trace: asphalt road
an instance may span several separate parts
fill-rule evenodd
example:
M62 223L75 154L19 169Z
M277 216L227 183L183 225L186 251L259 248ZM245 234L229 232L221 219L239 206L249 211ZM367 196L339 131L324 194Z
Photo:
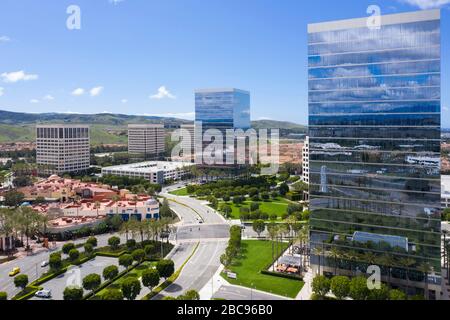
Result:
M44 289L51 290L52 294L51 300L63 300L63 292L66 287L70 285L74 285L82 287L82 279L89 274L94 273L101 275L104 268L110 265L114 265L118 266L120 272L124 270L123 266L119 266L117 258L101 257L97 257L79 266L81 267L74 266L67 271L63 274L49 281L42 285ZM38 297L34 297L30 300L47 300ZM84 290L84 294L87 294L88 292Z

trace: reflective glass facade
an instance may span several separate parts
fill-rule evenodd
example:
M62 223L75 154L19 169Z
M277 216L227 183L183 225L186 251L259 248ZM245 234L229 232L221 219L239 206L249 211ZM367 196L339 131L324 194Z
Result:
M421 281L425 278L419 267L428 262L436 274L440 275L440 195L441 191L440 176L440 25L439 11L422 12L419 20L415 13L383 17L381 29L371 29L361 22L350 20L336 24L328 23L310 28L308 46L309 86L310 191L312 264L325 266L328 271L337 268L348 272L365 271L370 264L381 265L383 275L393 278ZM337 256L329 252L338 252Z

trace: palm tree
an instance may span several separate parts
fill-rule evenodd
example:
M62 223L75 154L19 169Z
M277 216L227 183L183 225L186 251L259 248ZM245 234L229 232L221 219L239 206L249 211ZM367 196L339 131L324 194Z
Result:
M400 258L398 262L399 265L405 269L407 284L407 289L409 290L410 285L409 284L409 268L416 264L416 262L415 260L411 258L406 257L404 258Z
M272 246L272 261L274 262L274 243L275 245L274 241L276 240L278 233L278 228L276 224L274 223L270 223L267 228L269 236L270 240L271 238ZM274 263L273 264L273 270L274 272L275 263Z
M353 267L354 261L357 261L359 257L359 255L356 251L352 250L348 251L347 251L344 256L350 263L350 270L353 271Z
M124 233L126 236L126 241L128 241L129 237L129 222L131 221L124 221L121 225L120 227L119 234L123 235Z
M386 253L387 254L383 254L378 260L380 264L386 266L388 269L388 281L390 284L391 280L391 277L392 267L395 265L396 261L394 257L390 254Z
M432 273L433 268L429 262L424 262L419 265L418 270L422 272L424 276L425 290L425 299L427 299L429 298L428 289L428 275L431 271Z
M101 206L101 205L99 201L95 201L95 203L94 208L96 209L97 215L97 219L99 215L99 210Z
M321 273L321 259L322 255L326 252L325 251L323 247L323 243L321 247L315 247L312 249L313 253L314 254L318 256L319 262L318 274L320 275Z
M335 248L337 247L332 247L327 253L327 255L334 259L334 268L335 266L334 274L337 275L337 266L338 268L337 260L341 258L343 256L339 249Z

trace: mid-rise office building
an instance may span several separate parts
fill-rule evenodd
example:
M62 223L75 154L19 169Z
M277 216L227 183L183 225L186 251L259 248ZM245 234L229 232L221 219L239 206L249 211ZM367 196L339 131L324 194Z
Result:
M441 204L443 209L450 208L450 175L442 175L441 178Z
M129 124L128 127L128 153L138 155L146 159L156 159L161 156L162 156L165 151L165 130L163 124Z
M226 129L241 129L246 130L251 128L250 113L250 92L232 88L226 88L224 89L209 89L197 90L195 93L195 117L196 123L201 123L202 128L199 134L203 137L206 131L210 129L215 129L220 131L223 136L223 163L226 163L226 156L227 152L235 154L235 148L227 148L226 143ZM203 150L210 142L202 142Z
M54 173L77 172L87 170L90 165L90 135L89 126L83 125L38 125L36 128L36 161L40 168L43 172Z
M428 281L429 298L439 298L441 277L441 189L439 160L440 154L440 82L440 10L432 10L381 16L381 25L370 25L366 18L312 24L308 26L310 180L311 238L312 255L311 263L316 271L353 275L366 271L369 265L381 266L382 281L389 281L394 286L424 290L424 281Z
M194 160L195 146L195 125L193 124L182 124L180 127L182 134L189 134L187 135L182 137L182 140L181 145L183 149L184 150L185 150L187 154L183 154L182 156L185 161L189 161L193 162ZM187 152L189 149L189 153Z

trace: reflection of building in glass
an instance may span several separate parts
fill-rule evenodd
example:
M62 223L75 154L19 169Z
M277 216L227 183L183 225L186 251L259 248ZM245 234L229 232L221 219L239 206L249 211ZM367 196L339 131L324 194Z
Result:
M197 90L195 93L195 118L196 122L201 122L202 127L201 134L203 138L206 131L212 129L217 129L223 134L223 144L224 158L223 162L225 162L226 138L226 129L248 129L251 127L250 118L250 93L239 89L227 88L229 89L209 89ZM211 142L203 142L203 149L208 146ZM229 152L235 152L233 147Z
M315 269L331 273L336 269L341 273L352 275L357 270L366 270L369 264L381 265L383 279L405 289L409 286L420 291L423 286L424 277L421 266L429 264L437 276L430 280L430 298L439 298L440 256L440 196L441 190L439 170L440 140L440 11L434 10L383 16L381 29L368 29L364 18L309 25L309 107L311 248L322 248L324 253L317 253L310 258ZM342 259L327 259L327 253L333 248L337 249ZM368 262L367 257L373 254L375 261ZM405 266L405 259L413 261ZM320 260L318 254L325 255Z

